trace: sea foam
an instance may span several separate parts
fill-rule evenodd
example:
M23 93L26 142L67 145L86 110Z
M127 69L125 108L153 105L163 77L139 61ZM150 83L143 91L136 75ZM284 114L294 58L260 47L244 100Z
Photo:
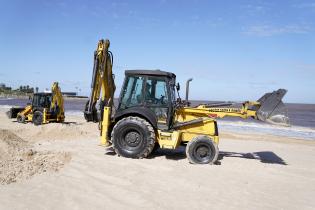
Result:
M289 126L287 127L261 123L242 121L237 121L219 120L218 122L218 126L220 131L228 131L240 133L251 133L270 134L272 135L288 137L297 138L308 140L315 140L315 129L313 128L304 127L296 126Z

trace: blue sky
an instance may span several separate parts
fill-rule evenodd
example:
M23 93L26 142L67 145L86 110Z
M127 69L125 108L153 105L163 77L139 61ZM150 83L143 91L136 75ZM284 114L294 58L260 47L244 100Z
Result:
M247 1L201 0L121 1L43 0L39 1L31 0L26 1L0 0L0 81L15 87L21 84L37 86L42 90L54 81L59 81L63 91L75 91L80 88L80 94L88 96L93 62L93 52L99 39L108 37L111 42L111 50L114 55L114 72L116 76L117 96L120 91L125 69L159 69L174 72L182 86L181 96L184 97L185 80L194 77L191 87L191 98L207 100L256 100L265 92L285 88L289 90L284 102L315 103L315 1L282 0L274 1L251 0Z

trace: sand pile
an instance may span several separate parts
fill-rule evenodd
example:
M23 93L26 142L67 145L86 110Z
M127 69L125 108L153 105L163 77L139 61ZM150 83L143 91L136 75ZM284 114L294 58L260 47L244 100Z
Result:
M92 137L97 138L98 138L99 133L97 128L97 124L93 123L88 124L86 123L68 123L70 124L62 123L51 123L42 126L37 129L37 132L33 133L33 138L37 139L56 140L67 140L75 138L76 139L83 139Z
M83 139L99 139L99 131L96 123L51 123L39 126L35 126L31 123L25 124L20 124L16 123L15 126L17 127L7 128L15 133L23 133L23 139L29 142L35 142L45 140L43 141L58 140L62 140Z
M42 151L38 151L34 150L30 144L15 134L8 130L4 130L0 129L0 184L9 184L21 180L28 179L36 174L40 174L46 172L53 172L57 171L63 167L66 163L70 161L71 157L70 153L62 152Z

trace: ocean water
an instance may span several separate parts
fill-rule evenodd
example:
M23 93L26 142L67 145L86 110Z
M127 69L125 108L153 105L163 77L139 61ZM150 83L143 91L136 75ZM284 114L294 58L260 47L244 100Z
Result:
M231 118L231 117L218 120L219 131L229 131L243 133L263 133L275 135L280 136L298 138L309 140L315 140L315 104L295 104L287 103L288 112L291 126L287 127L273 125L252 119L248 119L246 120L238 118ZM81 99L73 99L69 100L65 100L65 103L64 103L66 115L74 115L83 116L83 111L87 100ZM13 106L25 106L28 100L26 99L0 98L0 108L8 109ZM196 105L202 103L208 103L208 101L193 101L191 105Z
M232 120L231 121L227 120L219 119L218 122L219 131L229 131L237 133L260 134L258 133L267 134L278 136L295 138L309 140L315 140L315 128L313 127L304 127L300 126L292 125L288 127L274 125L266 123L262 123L244 120L240 121Z

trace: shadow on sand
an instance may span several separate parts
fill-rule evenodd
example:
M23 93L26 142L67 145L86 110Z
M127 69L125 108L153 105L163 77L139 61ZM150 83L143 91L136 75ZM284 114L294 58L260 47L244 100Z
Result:
M185 151L185 147L181 146L180 147L174 150L172 149L154 149L151 154L146 158L149 159L155 159L153 158L164 156L166 159L177 160L185 159L186 157ZM112 156L116 155L116 154L113 148L111 147L105 149L105 155L109 155Z
M234 158L238 158L253 159L258 160L263 163L272 164L288 165L287 164L287 163L280 157L273 152L271 151L265 151L249 153L242 153L232 152L220 151L218 162L222 160L226 157L228 158L230 157Z
M187 147L183 146L180 146L176 149L158 149L154 150L148 158L150 159L154 159L154 158L163 156L167 159L174 160L178 160L185 159L186 157L185 148Z
M218 159L215 164L217 165L221 165L221 161L225 158L241 158L258 160L263 163L270 164L274 164L287 165L287 163L280 157L273 152L271 151L265 151L249 153L242 153L232 152L220 151ZM174 150L170 149L157 149L152 152L149 156L148 159L154 159L154 158L163 156L167 159L174 160L178 160L185 159L186 157L185 148L187 147L183 146L180 146L180 147ZM108 148L107 150L106 148L106 155L116 155L116 154L112 148Z
M78 125L79 125L79 123L70 121L66 121L68 122L62 122L62 124L71 125L71 124Z

